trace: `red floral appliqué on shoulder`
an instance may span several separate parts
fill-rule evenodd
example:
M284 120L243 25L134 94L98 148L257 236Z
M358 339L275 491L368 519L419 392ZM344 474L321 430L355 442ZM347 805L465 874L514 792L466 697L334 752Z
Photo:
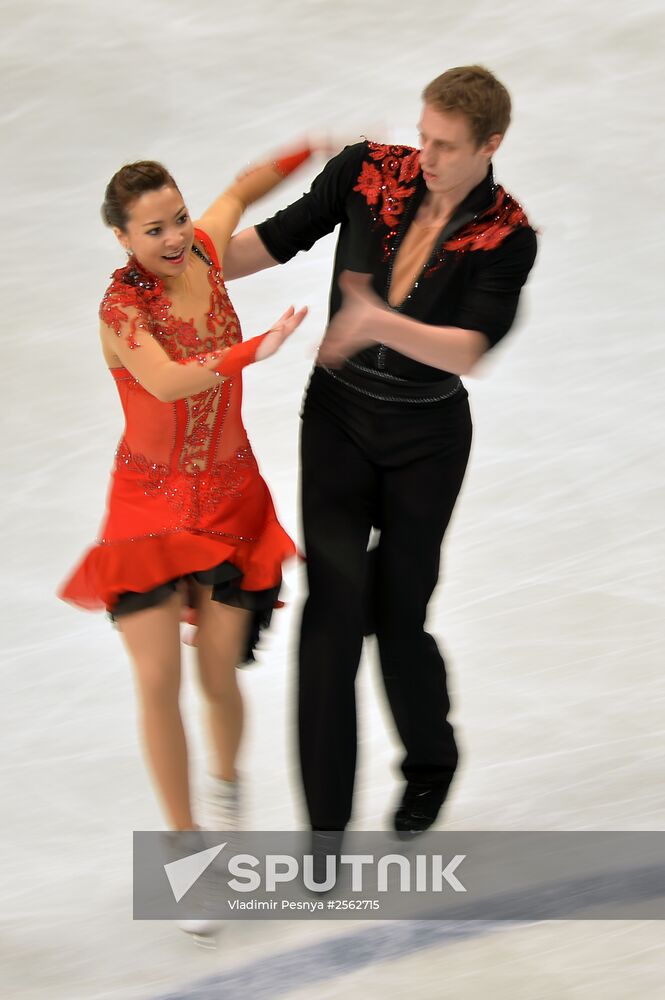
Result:
M186 319L170 314L171 302L166 294L162 280L144 270L138 262L132 258L125 267L116 270L100 305L100 318L120 336L124 337L131 350L141 347L136 338L139 330L144 329L155 338L173 361L183 362L196 355L233 345L242 339L239 321L226 291L221 271L213 266L208 269L208 278L211 289L209 305L205 320L208 336L200 336L193 319ZM136 310L135 316L126 310Z
M391 230L395 229L404 210L404 201L415 192L415 186L409 186L419 173L419 151L410 147L382 144L370 142L368 145L371 162L364 161L357 183L353 190L362 194L365 198L369 207L378 210L374 217L375 223L379 220Z
M163 286L160 280L144 271L138 264L130 261L125 267L116 270L101 302L99 313L101 320L114 330L116 335L125 337L131 350L139 347L136 336L139 329L150 329L149 314L151 304L160 299L163 293ZM137 315L129 315L126 309L136 309Z
M427 270L425 276L429 276L444 265L446 254L451 251L458 253L483 250L492 250L500 246L509 235L518 229L530 225L523 208L500 186L496 190L496 197L493 205L474 221L470 223L444 244L436 251L433 262Z

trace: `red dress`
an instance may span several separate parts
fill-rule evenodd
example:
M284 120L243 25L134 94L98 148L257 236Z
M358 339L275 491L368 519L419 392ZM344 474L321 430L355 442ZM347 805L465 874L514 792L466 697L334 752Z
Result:
M236 595L227 602L255 609L251 598L280 585L282 561L295 554L295 546L277 520L269 491L260 473L241 419L242 377L240 373L201 393L172 402L162 402L149 393L124 367L112 369L127 424L116 453L108 499L108 509L97 544L89 550L59 592L60 597L85 609L113 609L121 594L146 592L197 571L215 571L228 592L229 577L235 577ZM203 336L198 334L193 321L174 317L161 280L141 269L134 259L116 272L100 306L100 317L131 345L138 326L149 331L173 361L184 363L202 353L227 348L242 341L240 325L225 288L215 249L209 237L197 228L193 266L208 267L210 298Z

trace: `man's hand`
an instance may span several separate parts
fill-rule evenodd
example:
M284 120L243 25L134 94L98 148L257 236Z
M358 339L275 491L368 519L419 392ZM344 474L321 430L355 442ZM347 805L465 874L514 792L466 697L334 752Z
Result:
M333 368L341 367L345 360L368 346L381 341L381 326L384 319L387 307L371 288L371 275L345 271L340 275L339 286L343 294L343 305L330 322L318 352L317 363Z

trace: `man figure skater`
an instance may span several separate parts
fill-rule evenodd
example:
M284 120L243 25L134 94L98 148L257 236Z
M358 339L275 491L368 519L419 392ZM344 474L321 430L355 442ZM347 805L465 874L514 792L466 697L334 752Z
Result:
M406 753L401 766L407 784L394 817L394 828L404 839L424 831L436 820L457 766L458 754L451 724L444 663L433 637L424 630L427 605L437 581L441 545L465 472L472 436L467 394L460 378L510 330L521 291L536 256L536 236L519 204L493 180L492 160L510 122L510 97L501 83L484 67L472 66L449 70L426 87L419 125L420 150L365 141L346 148L326 165L307 194L272 218L233 238L224 267L229 280L288 260L340 225L330 296L330 321L308 389L302 415L302 509L309 592L303 615L299 659L299 727L301 771L312 829L342 832L350 819L356 759L355 679L365 631L368 590L386 693ZM370 556L367 549L372 527L380 531L379 543Z

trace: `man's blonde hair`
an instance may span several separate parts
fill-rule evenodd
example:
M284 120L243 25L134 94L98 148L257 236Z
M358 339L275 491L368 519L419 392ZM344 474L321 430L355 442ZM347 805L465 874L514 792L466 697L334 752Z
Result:
M481 66L473 65L449 69L430 83L423 92L423 100L438 112L460 112L468 118L473 136L477 147L484 145L492 134L504 135L509 125L511 112L511 99L507 90L490 71Z

